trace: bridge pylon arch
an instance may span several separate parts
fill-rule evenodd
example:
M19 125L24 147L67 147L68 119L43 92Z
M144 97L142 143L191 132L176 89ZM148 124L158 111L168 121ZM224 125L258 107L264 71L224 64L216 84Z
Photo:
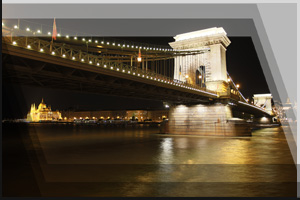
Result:
M206 53L202 53L187 55L183 53L175 57L174 78L183 82L187 82L191 84L195 84L199 81L196 80L196 71L199 66L205 66L205 82L206 88L210 90L215 91L221 94L227 94L228 85L227 80L226 52L226 49L231 42L230 41L226 33L222 27L215 27L211 28L177 35L174 38L176 42L169 43L172 48L177 51L188 51L203 50L207 49Z

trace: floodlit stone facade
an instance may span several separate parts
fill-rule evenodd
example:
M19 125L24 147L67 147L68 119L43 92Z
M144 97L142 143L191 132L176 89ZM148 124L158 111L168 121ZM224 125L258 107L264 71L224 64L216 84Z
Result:
M176 56L175 61L174 78L180 81L189 83L195 85L197 84L210 90L222 93L226 92L228 87L227 78L226 55L226 50L227 46L231 43L226 33L223 28L214 27L207 29L181 34L174 37L175 42L169 43L172 48L177 51L182 51L181 56ZM185 55L184 53L189 51L199 51L199 53ZM202 49L204 53L200 53Z
M52 111L50 106L47 107L42 98L42 102L39 105L37 109L34 103L33 105L32 103L30 111L27 115L27 121L33 122L50 121L57 121L62 119L61 114L59 111Z

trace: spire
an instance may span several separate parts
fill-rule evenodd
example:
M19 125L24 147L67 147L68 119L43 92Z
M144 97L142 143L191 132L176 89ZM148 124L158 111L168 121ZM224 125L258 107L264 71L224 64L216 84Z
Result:
M44 101L42 97L42 102L40 103L44 104Z

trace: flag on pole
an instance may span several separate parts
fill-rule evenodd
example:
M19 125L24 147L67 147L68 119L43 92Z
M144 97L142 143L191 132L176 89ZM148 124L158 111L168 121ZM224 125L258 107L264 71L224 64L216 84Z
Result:
M54 17L53 28L52 39L56 40L57 32L56 24L55 19Z

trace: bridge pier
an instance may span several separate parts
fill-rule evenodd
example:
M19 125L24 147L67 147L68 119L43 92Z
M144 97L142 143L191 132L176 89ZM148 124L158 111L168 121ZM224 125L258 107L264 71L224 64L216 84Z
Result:
M190 135L217 136L251 136L251 130L249 125L244 123L235 123L229 120L233 117L232 111L230 106L224 104L220 104L206 105L199 104L195 105L176 105L170 107L169 117L169 121L162 126L161 132L164 133Z

